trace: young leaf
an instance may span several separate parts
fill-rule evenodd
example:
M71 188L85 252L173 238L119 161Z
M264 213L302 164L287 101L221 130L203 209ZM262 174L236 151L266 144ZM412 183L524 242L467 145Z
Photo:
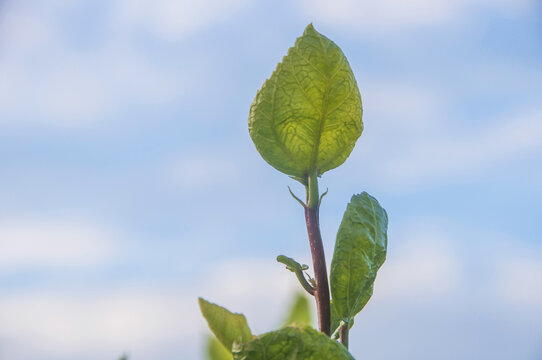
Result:
M206 351L208 360L232 360L233 358L230 350L225 348L222 344L217 338L213 336L209 336L207 342L207 347Z
M248 326L245 316L241 314L233 313L224 308L200 298L198 299L201 311L207 322L211 330L220 341L227 349L231 350L234 342L239 342L241 343L250 341L252 338L252 334Z
M236 344L233 350L233 356L234 360L301 360L305 359L318 360L328 360L332 359L337 360L353 360L353 358L344 347L324 334L317 331L309 327L287 327L282 329L264 334L245 344Z
M256 148L264 159L278 170L306 183L307 174L311 171L317 171L317 176L342 164L351 152L362 131L362 106L360 94L354 75L344 54L336 44L318 32L310 23L276 69L258 92L251 106L249 118L249 131Z
M277 261L282 264L286 265L287 269L293 272L301 272L308 269L308 265L302 265L300 264L292 258L283 255L279 255L278 257L277 255Z
M295 324L301 326L312 326L313 318L312 313L312 309L308 300L306 296L302 293L298 293L295 297L285 321L284 324L286 326Z
M293 259L280 254L277 258L277 261L285 265L287 269L295 273L298 280L302 286L309 294L314 295L314 289L312 285L307 281L303 272L308 269L308 265L302 265Z
M354 316L362 310L372 295L374 281L378 270L385 260L387 244L387 229L388 219L385 210L379 205L378 201L365 192L352 196L351 201L348 205L338 232L334 253L331 265L330 284L333 301L333 310L336 314L338 321L345 321L350 327Z

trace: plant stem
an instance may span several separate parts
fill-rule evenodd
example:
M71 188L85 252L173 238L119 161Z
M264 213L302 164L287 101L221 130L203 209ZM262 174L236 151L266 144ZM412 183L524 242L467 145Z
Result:
M295 273L298 280L302 286L309 294L314 296L314 291L313 287L309 284L305 278L304 274L300 271L296 271Z
M317 307L319 330L329 336L330 334L330 297L325 257L319 224L319 200L317 176L315 171L308 175L307 196L307 204L305 207L305 216L313 263L315 282L314 294Z
M345 323L340 326L339 337L340 335L340 341L348 350L349 325Z

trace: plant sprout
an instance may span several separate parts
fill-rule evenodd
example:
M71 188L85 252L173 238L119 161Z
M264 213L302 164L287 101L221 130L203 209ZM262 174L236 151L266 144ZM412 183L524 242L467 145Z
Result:
M303 289L315 299L319 332L303 322L289 322L280 329L257 336L253 335L243 314L232 313L224 308L200 298L199 302L202 313L226 354L236 360L296 359L354 359L348 351L349 331L354 323L354 318L364 307L372 295L375 278L386 257L388 216L376 199L365 192L353 195L347 207L338 231L328 280L326 261L319 222L319 209L326 192L319 194L318 180L324 173L343 164L352 151L363 130L361 97L353 72L342 50L332 41L318 32L310 24L259 90L250 108L248 124L249 132L258 152L271 166L304 185L306 191L305 202L290 191L290 193L303 207L312 259L313 279L305 274L309 267L281 254L276 259L295 274Z

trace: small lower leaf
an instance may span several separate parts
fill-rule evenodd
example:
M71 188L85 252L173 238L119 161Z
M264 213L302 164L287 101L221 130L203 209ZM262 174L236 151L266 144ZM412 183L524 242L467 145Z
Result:
M211 330L224 346L231 351L234 342L244 343L250 341L252 338L252 334L246 320L245 316L242 314L233 313L224 308L200 298L198 299L201 311L207 322Z
M324 334L317 331L310 327L287 327L282 329L264 334L245 344L236 344L233 350L233 356L234 360L303 360L307 359L314 360L354 360L345 347L330 338Z
M214 336L209 336L207 341L206 350L208 360L233 360L232 355L230 349L226 349L220 341Z
M283 325L291 325L295 324L301 326L311 326L313 321L312 309L308 300L306 296L302 293L298 293L295 297L293 302L290 308L289 313Z

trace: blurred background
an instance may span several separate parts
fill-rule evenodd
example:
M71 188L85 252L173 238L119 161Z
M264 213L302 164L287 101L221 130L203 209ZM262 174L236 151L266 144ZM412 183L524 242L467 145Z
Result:
M365 131L344 166L323 175L321 189L330 188L321 208L321 223L329 266L335 235L350 195L367 190L387 209L390 218L388 258L376 280L374 297L358 317L351 333L351 350L355 358L377 360L542 359L542 4L537 0L391 0L377 1L131 0L85 1L53 0L0 0L0 360L115 359L126 351L132 359L202 359L207 327L196 304L198 295L246 315L254 334L278 327L297 284L294 276L274 260L281 253L311 263L302 209L288 194L288 184L302 197L302 187L265 163L254 148L247 130L248 109L256 92L309 22L343 49L355 73L363 99Z

